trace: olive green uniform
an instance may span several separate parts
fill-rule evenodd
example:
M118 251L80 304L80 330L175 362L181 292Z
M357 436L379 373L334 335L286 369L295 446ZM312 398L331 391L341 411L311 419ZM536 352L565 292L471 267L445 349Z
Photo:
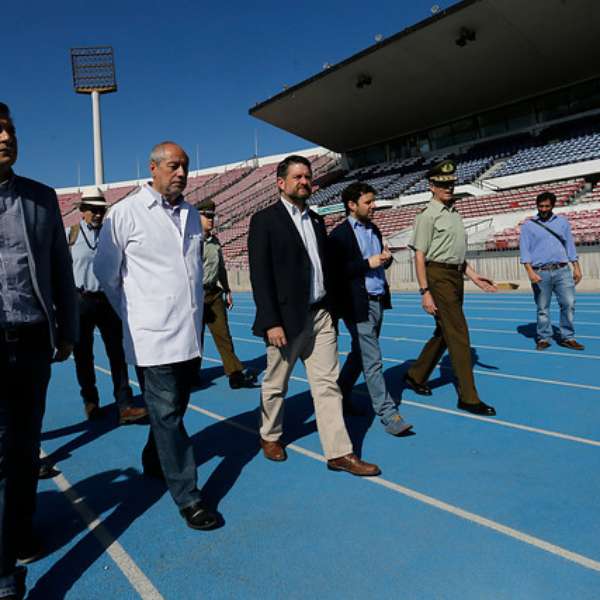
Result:
M438 310L435 316L436 328L431 339L427 342L417 360L408 371L408 375L415 381L422 384L426 382L447 349L458 386L459 397L462 402L470 404L478 404L480 400L474 383L470 343L468 328L463 311L464 285L463 277L467 244L465 229L461 216L454 207L447 207L442 202L432 199L428 206L416 218L413 245L415 249L424 252L426 260L427 285Z
M207 324L222 360L225 373L228 377L235 372L241 372L244 368L235 353L229 328L223 294L230 292L221 246L216 236L210 236L205 241L203 246L204 290L204 313L202 335L204 339L204 328Z

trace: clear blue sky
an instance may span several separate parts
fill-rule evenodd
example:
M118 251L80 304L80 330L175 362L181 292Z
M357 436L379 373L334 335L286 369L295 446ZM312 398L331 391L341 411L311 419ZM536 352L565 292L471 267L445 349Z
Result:
M93 183L93 156L91 124L91 100L73 91L69 49L76 46L112 45L116 53L118 93L102 96L105 176L106 182L136 178L138 158L143 176L147 171L147 156L153 143L171 138L189 151L195 169L195 147L200 146L200 168L244 160L254 153L254 130L258 131L260 156L309 147L309 143L248 116L249 107L320 71L324 62L334 64L373 44L377 32L387 37L430 16L433 3L445 8L456 2L435 0L305 1L292 4L270 0L259 2L146 0L46 1L6 2L2 9L2 69L0 99L11 106L19 135L20 155L15 171L58 187L77 185L77 167L80 163L82 185Z

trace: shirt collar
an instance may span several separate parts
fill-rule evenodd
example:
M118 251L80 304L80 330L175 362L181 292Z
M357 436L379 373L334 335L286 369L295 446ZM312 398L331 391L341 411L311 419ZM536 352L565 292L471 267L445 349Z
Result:
M445 210L449 212L453 212L456 210L455 209L454 205L450 206L450 207L432 197L429 204L428 208L432 208L441 213L444 209Z
M355 228L360 227L364 229L367 229L372 227L372 223L369 221L363 223L352 216L349 215L347 218L354 230Z
M290 214L290 215L294 216L298 214L302 216L308 215L308 206L305 206L305 209L302 211L294 204L286 199L282 195L280 198L282 202Z
M91 225L93 224L89 224L83 219L81 219L80 224L80 228L87 228L87 230L92 231L99 231L101 227L96 228Z
M147 206L150 207L155 203L159 204L163 206L174 210L182 207L184 200L183 196L181 194L173 206L158 192L150 185L148 184L143 187L149 192L150 196Z

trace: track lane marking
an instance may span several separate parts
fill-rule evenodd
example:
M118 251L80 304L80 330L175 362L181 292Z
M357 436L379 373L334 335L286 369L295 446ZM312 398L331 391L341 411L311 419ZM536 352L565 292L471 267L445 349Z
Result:
M508 379L568 387L578 389L582 389L600 391L600 386L563 381L511 374L499 373L477 369L473 369L474 373L480 375ZM264 342L236 336L232 336L232 340L248 343L259 344L264 346ZM383 357L383 362L390 362L394 364L402 364L407 361L396 359ZM436 369L452 371L452 367L443 367L437 364ZM402 340L413 341L408 338L397 338ZM347 355L349 352L339 352L343 355Z
M53 483L67 498L84 523L88 531L92 533L100 544L142 599L147 600L164 600L164 598L123 547L113 536L104 524L101 518L92 511L86 503L84 497L80 496L64 475L61 473L52 478ZM97 370L110 375L110 371L95 365ZM42 450L40 454L43 459L49 456Z
M362 478L363 482L377 485L457 517L501 534L593 571L600 572L600 562L581 554L518 530L459 507L388 480L380 476L374 477ZM258 435L258 431L238 423L236 421L190 403L189 407L194 411L226 424L232 427L253 435ZM288 444L286 448L323 464L327 462L323 455L307 449L297 444ZM208 357L202 358L211 362L222 362ZM131 382L139 386L133 379ZM103 368L101 372L107 372Z

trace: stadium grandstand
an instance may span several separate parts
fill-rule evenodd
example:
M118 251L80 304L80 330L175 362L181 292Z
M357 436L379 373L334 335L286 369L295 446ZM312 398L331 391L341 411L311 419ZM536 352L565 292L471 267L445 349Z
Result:
M586 277L584 285L598 286L600 274L598 255L600 200L600 49L589 23L596 5L590 0L575 4L566 2L466 0L327 69L250 109L251 115L320 145L300 152L313 161L315 179L311 206L324 215L330 227L342 219L341 191L353 181L366 181L378 191L378 208L375 219L397 256L390 280L396 290L415 285L408 247L415 215L429 201L425 172L436 161L451 157L457 164L457 207L467 223L471 259L487 259L513 280L525 279L517 261L519 224L533 212L536 195L546 189L558 195L558 212L566 212L574 224ZM239 273L233 282L247 288L247 228L253 213L278 199L274 178L275 166L282 156L272 156L191 172L185 195L193 204L210 197L218 206L218 231L229 269ZM81 191L77 189L57 190L66 226L79 219L74 207ZM112 205L137 190L143 180L106 184L107 198ZM579 52L561 52L554 43L560 38L562 48L577 46Z

